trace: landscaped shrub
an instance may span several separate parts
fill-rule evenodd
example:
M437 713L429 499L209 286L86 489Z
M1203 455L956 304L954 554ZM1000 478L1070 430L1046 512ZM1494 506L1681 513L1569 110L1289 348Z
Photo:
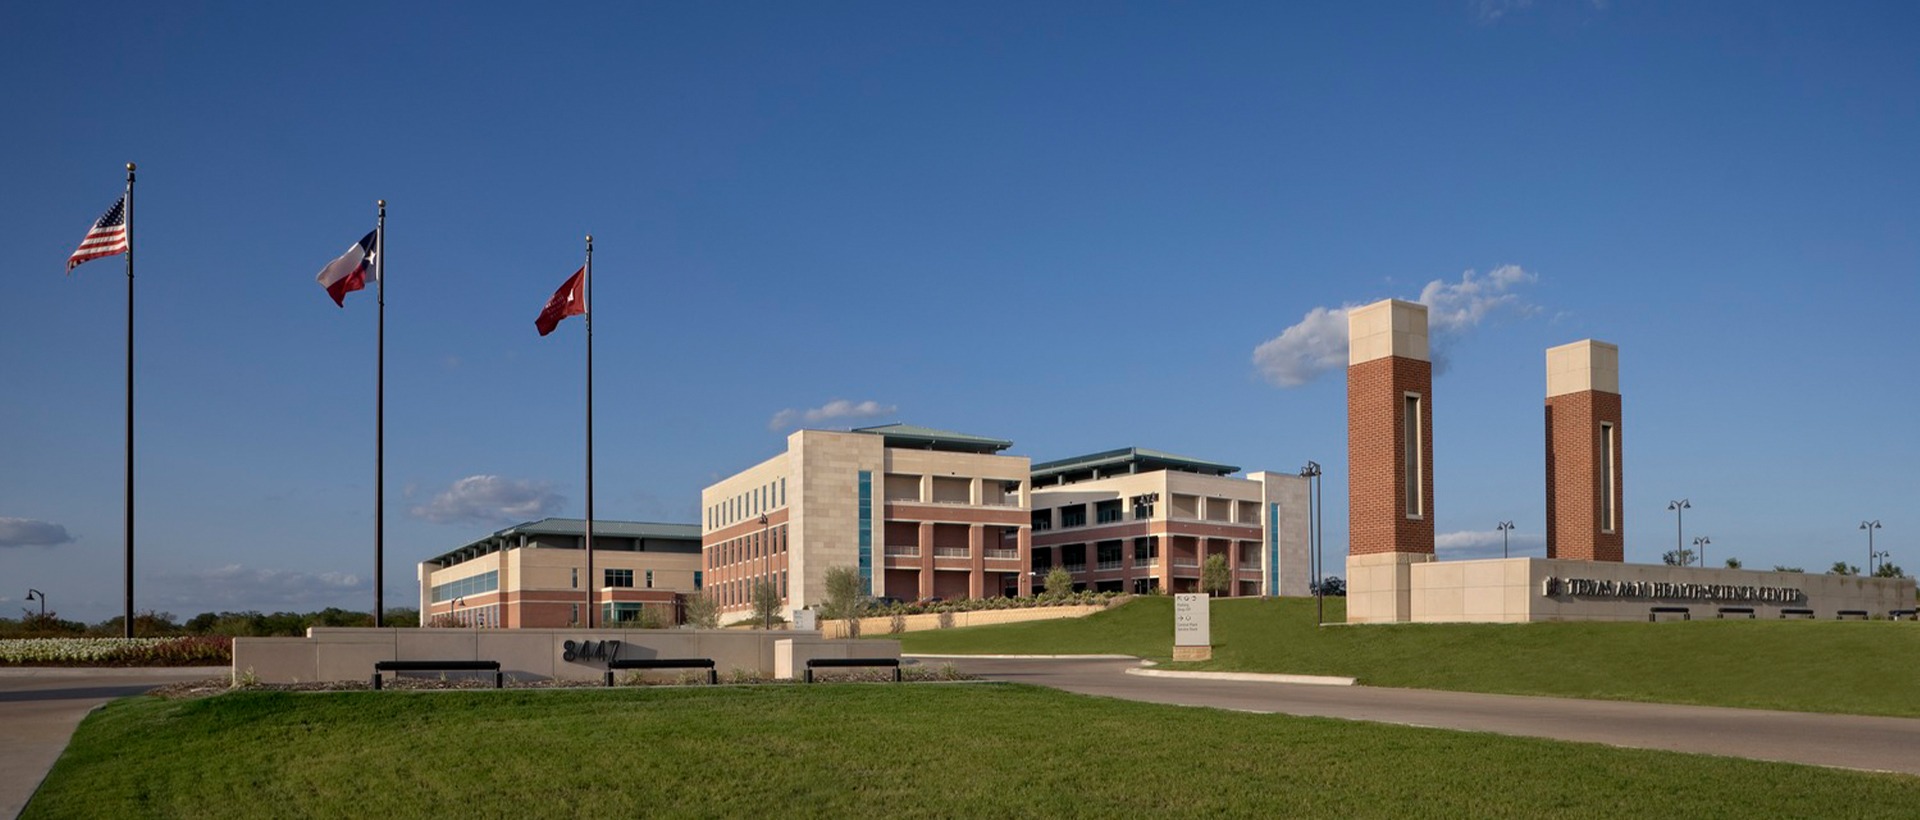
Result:
M48 638L0 640L0 666L189 666L230 664L232 660L231 639L222 635L172 638Z

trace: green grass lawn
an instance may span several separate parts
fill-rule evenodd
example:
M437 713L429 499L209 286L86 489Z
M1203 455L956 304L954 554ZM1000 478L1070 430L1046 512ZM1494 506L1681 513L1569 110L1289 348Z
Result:
M1205 663L1168 664L1169 668L1351 676L1366 685L1920 717L1920 624L1901 622L1710 620L1660 623L1418 624L1316 627L1313 599L1230 599L1215 601L1210 615L1215 659ZM1145 597L1088 618L910 633L895 636L909 653L1006 654L1119 653L1166 661L1172 652L1172 600L1164 597ZM1344 619L1344 600L1327 599L1327 619L1336 624Z
M1007 684L844 684L662 689L287 693L238 692L200 700L122 699L87 718L24 817L327 817L767 816L906 817L1119 815L1592 817L1779 816L1910 816L1920 803L1920 778L1439 730L1144 704Z

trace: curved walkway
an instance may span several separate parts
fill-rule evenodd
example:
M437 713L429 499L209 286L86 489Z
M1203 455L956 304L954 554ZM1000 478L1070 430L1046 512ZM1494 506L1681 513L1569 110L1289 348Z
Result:
M1109 658L1066 659L942 658L964 672L989 679L1039 685L1079 693L1166 704L1371 721L1773 761L1920 775L1920 719L1859 716L1354 686L1328 686L1156 677L1125 674L1139 662Z
M0 818L16 818L69 742L77 725L93 708L118 697L143 693L163 684L225 676L232 671L227 667L189 667L170 669L124 668L0 668Z

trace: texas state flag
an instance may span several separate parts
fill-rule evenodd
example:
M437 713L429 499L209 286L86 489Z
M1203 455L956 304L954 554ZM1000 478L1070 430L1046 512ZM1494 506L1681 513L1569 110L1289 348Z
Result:
M349 292L363 290L368 279L378 280L376 263L378 258L377 231L370 233L329 264L315 278L339 306L344 307L344 297Z

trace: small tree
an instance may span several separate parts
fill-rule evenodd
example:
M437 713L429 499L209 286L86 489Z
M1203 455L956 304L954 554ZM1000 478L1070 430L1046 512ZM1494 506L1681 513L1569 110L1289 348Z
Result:
M1904 571L1897 565L1882 562L1873 573L1873 577L1890 578L1898 578L1905 577Z
M1832 575L1851 576L1856 576L1860 574L1860 569L1856 566L1849 565L1844 561L1836 561L1826 574Z
M1689 566L1693 561L1695 553L1692 549L1681 548L1664 553L1662 557L1664 564L1671 566Z
M684 604L684 611L688 625L696 629L714 629L719 627L719 608L717 599L708 592L702 592L686 597Z
M782 602L776 585L771 580L761 580L754 585L752 591L752 601L753 619L759 623L762 629L770 629L777 618Z
M1222 555L1215 554L1208 557L1203 563L1201 574L1201 585L1204 590L1217 597L1224 596L1230 588L1232 579L1226 558Z
M859 618L862 609L865 592L861 577L855 568L848 566L829 567L825 576L825 598L820 607L822 618L842 620L845 624L847 638L859 638Z
M1071 574L1061 566L1055 566L1048 574L1044 581L1044 590L1048 596L1057 598L1066 596L1073 592L1073 582Z
M1741 569L1743 565L1741 561L1736 557L1728 557L1725 561L1726 568L1733 569Z
M1343 579L1338 576L1325 576L1317 586L1311 585L1311 591L1320 593L1330 597L1343 597L1347 594Z
M1778 572L1801 573L1805 572L1804 568L1800 567L1793 567L1782 565L1773 565L1773 571Z

